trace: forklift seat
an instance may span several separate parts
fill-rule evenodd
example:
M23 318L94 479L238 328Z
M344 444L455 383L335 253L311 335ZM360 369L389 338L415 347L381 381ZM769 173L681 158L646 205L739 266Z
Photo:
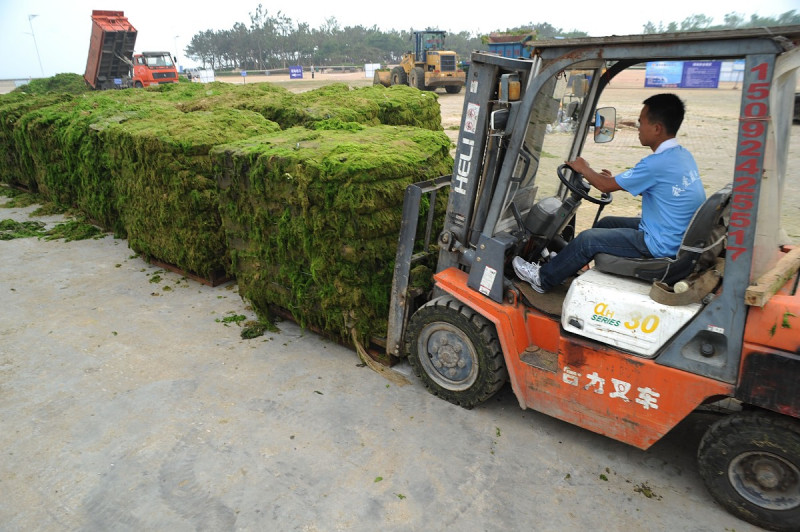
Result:
M724 249L730 213L730 204L732 185L729 184L706 199L695 213L684 235L676 258L663 257L659 258L626 258L603 253L597 254L594 258L596 269L602 272L641 279L650 282L658 281L671 285L695 272L702 273L715 263L717 258Z

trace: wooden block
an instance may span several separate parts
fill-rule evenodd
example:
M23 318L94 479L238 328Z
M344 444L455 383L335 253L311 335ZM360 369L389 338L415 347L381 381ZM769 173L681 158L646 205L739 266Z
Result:
M746 305L763 307L767 302L789 279L793 277L800 267L800 247L796 247L784 255L772 269L764 274L757 280L755 284L748 287L745 296Z

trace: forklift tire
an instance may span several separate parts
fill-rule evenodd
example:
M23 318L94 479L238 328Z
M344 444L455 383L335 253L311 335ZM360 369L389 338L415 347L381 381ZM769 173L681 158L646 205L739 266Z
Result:
M414 67L410 74L409 81L409 85L420 90L426 90L425 83L425 74L424 70L420 67Z
M442 296L427 303L414 314L409 323L406 336L406 351L411 366L431 393L458 405L469 409L486 401L501 389L508 377L504 362L502 350L493 324L467 306L449 296Z
M134 84L134 88L143 88L143 86L142 82L138 81L137 80Z
M390 74L390 85L407 85L407 75L404 69L400 66L396 66L391 69Z
M463 85L448 85L446 86L445 87L446 93L451 94L457 94L461 92Z
M777 531L800 531L800 423L794 419L763 411L746 411L728 416L712 425L702 439L698 451L699 472L712 496L733 515L758 526Z

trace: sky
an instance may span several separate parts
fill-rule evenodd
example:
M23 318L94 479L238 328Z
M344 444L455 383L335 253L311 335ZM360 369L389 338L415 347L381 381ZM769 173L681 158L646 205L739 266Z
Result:
M219 3L177 0L0 0L0 79L23 79L52 76L59 73L85 73L91 30L91 13L93 9L122 11L137 31L136 51L171 51L182 67L198 66L186 58L183 51L194 35L203 31L231 29L237 21L249 25L250 15L261 4L269 15L284 14L296 22L308 23L311 28L320 28L329 17L335 17L340 27L361 25L385 30L422 29L429 27L455 32L465 31L482 34L526 24L546 22L558 29L583 31L592 36L639 34L647 22L659 23L680 22L693 15L706 15L721 25L725 14L736 13L748 19L754 14L764 17L774 17L791 10L800 11L797 0L765 0L757 3L747 0L677 0L643 3L631 10L631 0L572 0L564 4L558 1L512 3L514 9L490 9L491 4L468 1L464 2L405 0L400 4L384 4L378 9L368 9L362 1L298 0L293 2L262 0L224 0Z

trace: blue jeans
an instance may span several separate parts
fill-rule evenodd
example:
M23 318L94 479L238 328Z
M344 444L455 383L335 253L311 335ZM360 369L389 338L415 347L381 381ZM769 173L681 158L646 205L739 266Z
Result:
M550 261L542 265L539 273L541 287L546 291L551 289L577 273L580 269L591 261L597 253L606 253L616 256L634 258L651 256L644 239L644 232L638 229L640 218L633 218L609 216L599 220L595 227L582 232Z

